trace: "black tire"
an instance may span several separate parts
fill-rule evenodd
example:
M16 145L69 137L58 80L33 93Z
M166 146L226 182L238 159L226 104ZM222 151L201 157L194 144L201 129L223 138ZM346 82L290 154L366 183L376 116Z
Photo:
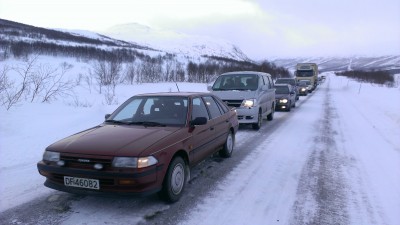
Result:
M188 178L188 172L187 167L185 162L181 157L177 156L172 161L169 166L168 170L164 179L163 186L161 192L159 193L161 198L168 202L172 203L178 201L180 198L182 194L186 184L186 182Z
M287 106L287 111L290 112L292 107L292 102L290 100L288 107Z
M252 126L253 129L255 130L259 130L262 124L262 114L260 110L259 109L257 123L253 123Z
M235 140L235 136L234 136L233 132L229 131L229 133L227 137L226 141L222 150L219 151L219 155L222 157L227 158L231 157L234 147Z
M274 117L275 107L276 106L272 105L271 112L271 113L267 115L267 119L268 121L272 121Z
M296 106L296 100L293 105L293 108L297 107Z

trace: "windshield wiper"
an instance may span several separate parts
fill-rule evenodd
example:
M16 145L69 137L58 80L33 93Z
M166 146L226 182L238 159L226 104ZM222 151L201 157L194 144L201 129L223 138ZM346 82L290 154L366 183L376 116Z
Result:
M154 126L154 127L158 126L163 127L167 125L157 122L145 121L144 123L143 121L143 125L146 127L147 126Z
M127 124L127 123L122 121L110 119L111 120L105 120L105 122L108 122L118 124Z
M139 122L132 122L127 124L133 124L142 125L146 127L148 126L153 127L157 127L157 126L161 127L165 127L167 125L158 122L150 121L143 121Z

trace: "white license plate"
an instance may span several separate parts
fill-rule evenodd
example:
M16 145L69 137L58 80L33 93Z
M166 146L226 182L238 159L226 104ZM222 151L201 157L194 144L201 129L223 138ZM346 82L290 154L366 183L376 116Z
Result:
M99 190L100 189L99 180L95 179L91 179L83 178L72 177L64 176L64 185L67 186L78 187L82 188L95 189Z

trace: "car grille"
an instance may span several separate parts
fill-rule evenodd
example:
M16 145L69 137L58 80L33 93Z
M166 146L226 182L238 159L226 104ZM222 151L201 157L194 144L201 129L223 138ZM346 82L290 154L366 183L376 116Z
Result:
M96 164L100 164L103 166L103 170L107 170L111 169L112 162L113 158L108 156L98 156L94 157L90 155L78 155L80 156L69 154L61 154L61 155L60 159L63 160L68 168L87 169L94 169L94 165Z
M230 107L236 107L236 108L240 107L243 101L244 100L222 100Z
M104 168L100 171L113 171L112 164L113 157L109 156L99 156L75 154L66 153L62 153L59 159L65 162L65 167L68 168L78 169L82 169L90 171L98 171L94 167L95 164L102 164ZM101 190L110 190L114 188L116 184L114 178L96 177L97 176L76 175L57 173L52 173L51 177L47 177L52 181L62 185L64 184L64 176L74 176L78 177L94 179L98 179L100 183Z

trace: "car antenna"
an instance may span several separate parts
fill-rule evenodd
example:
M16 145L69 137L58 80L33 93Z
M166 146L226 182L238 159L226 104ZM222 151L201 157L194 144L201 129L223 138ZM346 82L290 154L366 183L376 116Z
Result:
M177 82L175 83L178 90L178 92L180 92Z

